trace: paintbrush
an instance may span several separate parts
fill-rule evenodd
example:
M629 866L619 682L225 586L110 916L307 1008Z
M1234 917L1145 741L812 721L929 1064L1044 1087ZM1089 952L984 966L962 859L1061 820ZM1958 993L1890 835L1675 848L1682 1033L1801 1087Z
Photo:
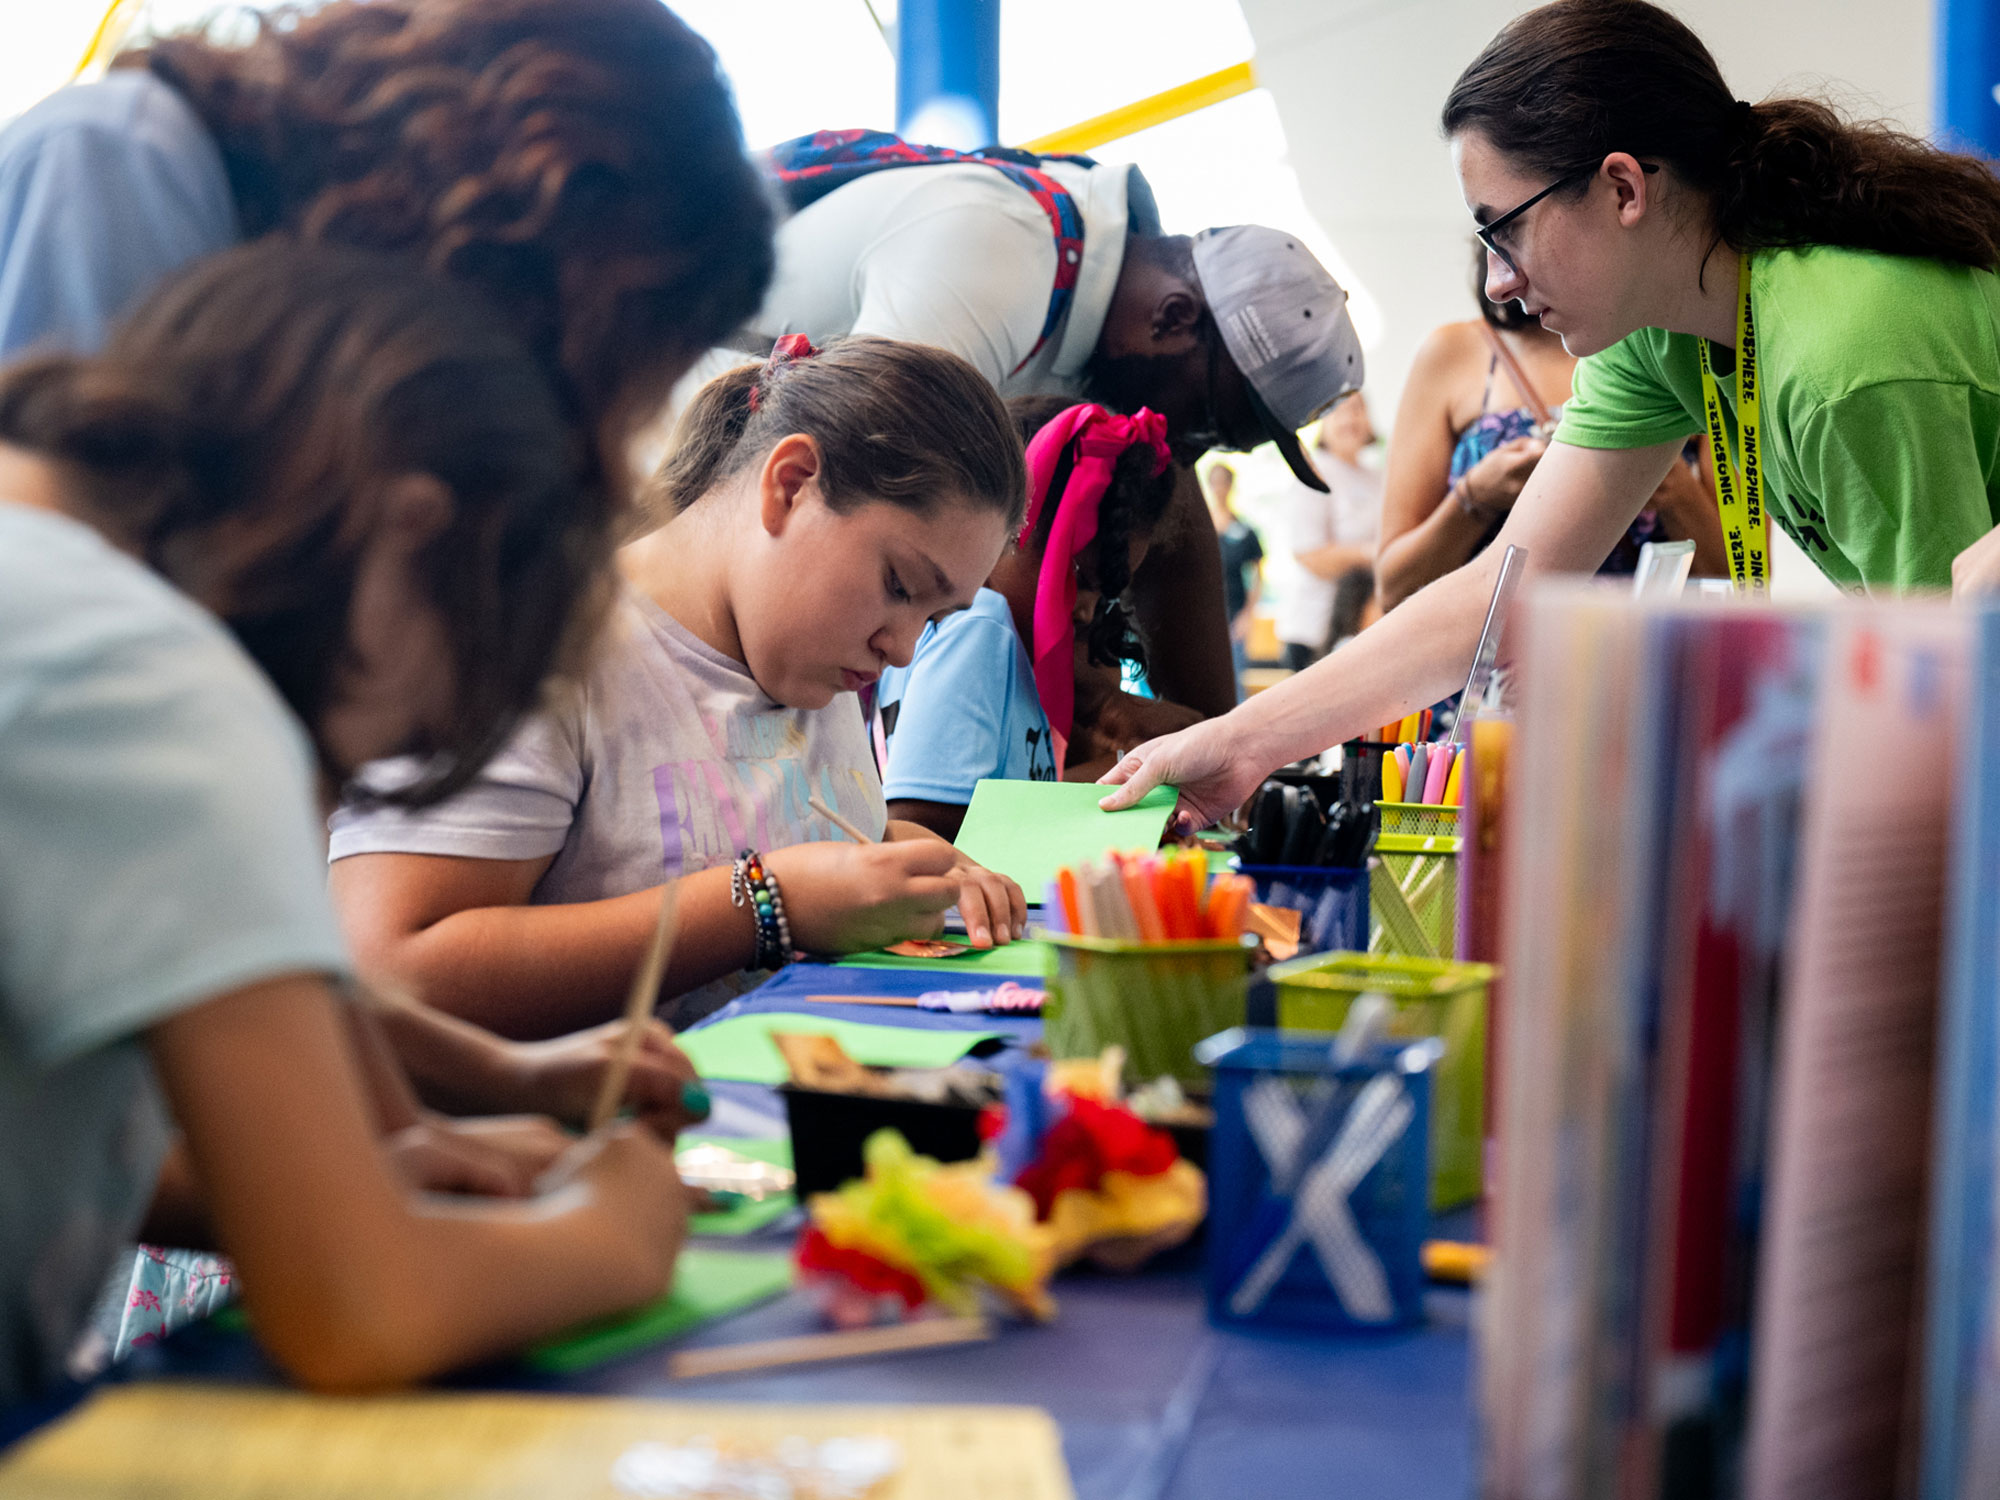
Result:
M877 842L837 811L823 802L816 796L808 796L808 805L811 809L859 844L866 845Z

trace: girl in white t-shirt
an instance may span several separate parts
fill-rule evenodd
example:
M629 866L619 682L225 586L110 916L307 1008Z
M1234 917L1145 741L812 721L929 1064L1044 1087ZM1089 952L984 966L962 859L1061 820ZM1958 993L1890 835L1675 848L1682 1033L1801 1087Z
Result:
M939 931L945 909L958 905L975 947L1007 942L1026 930L1022 892L918 825L888 822L859 698L887 665L906 665L927 623L970 604L1023 515L1026 485L1022 448L1000 399L966 361L928 346L857 337L818 352L796 337L770 358L712 380L684 414L653 497L671 519L622 553L625 587L589 678L525 729L464 794L422 813L351 805L334 820L332 889L359 957L439 1007L513 1036L552 1036L615 1015L653 924L661 881L682 876L681 931L663 988L682 1024L714 1008L795 951L853 952ZM816 798L882 842L857 846L810 807ZM786 921L758 921L759 895ZM403 773L393 765L375 773L380 786Z

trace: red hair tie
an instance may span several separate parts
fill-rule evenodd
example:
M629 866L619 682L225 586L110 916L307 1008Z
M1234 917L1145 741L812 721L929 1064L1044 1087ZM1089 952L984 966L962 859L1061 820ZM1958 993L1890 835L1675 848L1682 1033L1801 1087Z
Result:
M748 401L748 410L753 413L758 409L763 384L781 367L794 361L812 358L821 352L812 344L808 336L799 333L784 335L775 341L764 370L751 390Z

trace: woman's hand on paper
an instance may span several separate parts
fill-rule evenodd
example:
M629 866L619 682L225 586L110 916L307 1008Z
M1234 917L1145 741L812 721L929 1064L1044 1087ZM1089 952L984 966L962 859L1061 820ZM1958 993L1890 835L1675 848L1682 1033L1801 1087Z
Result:
M954 873L960 856L953 846L935 838L910 838L866 845L828 842L801 844L766 852L765 863L779 883L795 946L808 952L839 953L870 951L907 938L936 936L942 931L945 911L960 900L961 885Z
M993 871L959 854L951 874L960 882L958 905L972 947L983 948L1004 944L1026 935L1027 925L1025 893L1013 879Z
M601 1146L579 1169L576 1180L588 1185L596 1206L604 1210L607 1231L618 1238L628 1252L633 1280L628 1293L634 1303L660 1295L670 1283L676 1258L686 1236L690 1193L680 1179L671 1147L643 1127L628 1123L614 1126L595 1138Z
M1172 828L1186 834L1222 820L1243 804L1261 783L1267 768L1237 753L1236 737L1228 726L1234 715L1204 722L1183 731L1147 742L1125 756L1101 780L1114 788L1099 804L1111 812L1133 805L1157 785L1177 787L1180 801Z
M549 1120L530 1115L464 1120L430 1116L390 1136L385 1143L394 1167L407 1186L417 1190L485 1197L526 1197L532 1192L535 1179L569 1146L570 1138Z
M1020 886L1009 877L987 869L953 848L954 862L948 875L959 882L958 908L965 925L969 943L975 948L986 949L1027 935L1026 901ZM919 840L943 842L952 847L943 835L916 822L892 818L885 829L884 841Z
M587 1123L605 1072L622 1046L625 1028L622 1020L543 1042L510 1044L509 1061L519 1080L517 1096L524 1107L535 1109L580 1129ZM669 1143L681 1130L708 1117L707 1102L694 1065L676 1043L672 1029L655 1018L642 1033L620 1106Z
M1995 528L1956 556L1952 565L1953 598L1960 599L2000 593L2000 528Z

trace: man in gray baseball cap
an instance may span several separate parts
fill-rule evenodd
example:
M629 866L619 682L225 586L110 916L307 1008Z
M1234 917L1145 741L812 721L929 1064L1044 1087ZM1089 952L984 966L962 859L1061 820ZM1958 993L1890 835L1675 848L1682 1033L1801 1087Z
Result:
M1363 383L1364 361L1341 287L1296 237L1261 225L1209 229L1196 236L1133 237L1096 348L1083 370L1084 393L1110 407L1128 411L1146 405L1165 414L1177 458L1188 463L1210 448L1247 449L1272 440L1300 481L1323 492L1327 487L1301 449L1295 432Z
M854 333L913 340L960 353L1006 397L1047 394L1094 400L1127 414L1147 406L1167 416L1176 456L1185 466L1212 448L1244 449L1275 440L1303 482L1323 489L1292 431L1361 382L1361 360L1340 289L1295 236L1246 225L1193 236L1164 234L1151 190L1136 166L1052 157L1039 167L1068 194L1083 226L1080 249L1054 236L1045 203L988 165L962 162L906 165L859 176L801 206L778 230L778 270L764 304L732 347L760 356L781 333L803 332L817 344ZM1194 475L1184 471L1154 545L1132 578L1132 603L1149 643L1150 681L1162 700L1128 700L1108 687L1094 699L1085 689L1096 668L1079 663L1079 724L1098 724L1106 750L1129 745L1190 722L1163 717L1175 703L1197 716L1225 712L1237 699L1215 534ZM719 351L703 378L743 358ZM1071 763L1089 759L1078 741Z

